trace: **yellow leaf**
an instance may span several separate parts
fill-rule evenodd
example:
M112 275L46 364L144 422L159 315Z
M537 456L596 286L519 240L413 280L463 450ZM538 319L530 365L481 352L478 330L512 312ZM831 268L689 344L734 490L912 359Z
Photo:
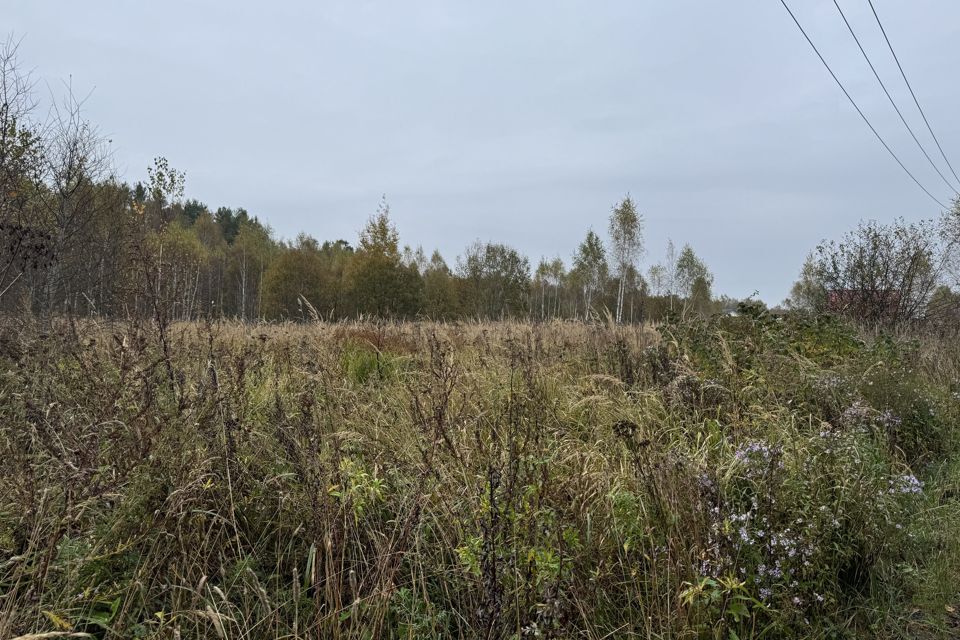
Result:
M73 628L69 621L53 612L44 609L42 612L58 630L68 631L72 631Z

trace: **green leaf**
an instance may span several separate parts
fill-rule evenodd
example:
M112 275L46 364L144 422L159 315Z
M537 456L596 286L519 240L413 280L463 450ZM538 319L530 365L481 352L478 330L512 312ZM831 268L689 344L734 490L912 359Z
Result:
M302 584L303 589L309 588L311 584L316 554L316 544L314 543L309 547L308 555L303 577Z

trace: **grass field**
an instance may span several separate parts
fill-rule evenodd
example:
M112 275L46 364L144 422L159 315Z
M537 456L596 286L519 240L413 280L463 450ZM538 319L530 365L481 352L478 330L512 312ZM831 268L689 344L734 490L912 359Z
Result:
M957 339L867 336L833 319L771 318L756 309L739 317L684 321L653 328L570 323L254 325L176 325L161 339L152 328L122 323L8 327L0 336L0 638L56 631L112 638L939 638L960 634L960 344Z

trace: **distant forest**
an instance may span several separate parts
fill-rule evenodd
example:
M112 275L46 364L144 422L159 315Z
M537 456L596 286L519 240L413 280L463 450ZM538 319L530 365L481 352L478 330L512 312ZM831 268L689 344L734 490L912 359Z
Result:
M612 208L605 240L591 229L566 263L559 257L535 263L506 243L476 241L450 264L439 252L402 244L384 197L355 239L318 239L303 233L291 242L277 238L265 222L243 208L215 207L184 197L185 174L158 157L142 182L127 184L113 174L107 145L96 126L84 119L80 102L68 95L40 121L34 84L18 64L16 43L10 40L0 55L0 311L143 317L162 315L167 321L206 318L267 319L339 319L366 316L397 318L584 318L609 314L622 323L659 318L670 310L706 313L722 305L711 298L712 274L689 246L668 249L668 262L641 273L640 259L644 251L643 218L629 196Z
M668 309L707 312L717 307L711 296L712 275L689 246L667 250L672 264L651 266L647 278L639 272L638 258L643 247L642 220L632 199L625 197L611 212L609 241L590 230L567 266L560 257L535 264L508 244L478 241L467 247L451 266L439 252L402 244L385 198L360 231L357 240L319 240L303 232L293 241L278 240L265 223L242 208L210 207L196 200L182 198L184 177L161 158L150 169L148 182L127 185L111 177L66 176L69 184L51 185L45 181L27 182L21 174L4 185L3 232L6 241L1 303L6 310L81 314L150 315L160 308L172 321L207 317L247 319L344 319L363 315L394 318L582 318L608 314L628 323L662 316ZM83 173L86 160L81 159L72 171Z
M671 313L704 315L737 309L737 300L713 297L713 274L688 244L678 249L670 242L663 263L642 265L645 245L643 216L629 194L611 207L606 230L588 230L566 260L559 257L534 262L506 243L476 240L451 263L437 252L402 242L384 196L355 239L317 239L305 233L290 241L277 238L266 223L243 208L216 207L185 197L185 174L157 157L143 181L128 185L113 174L107 143L95 125L85 119L79 101L69 94L39 119L34 82L18 63L16 42L10 39L0 52L0 311L9 313L62 314L152 318L164 322L209 318L252 320L318 319L333 320L366 316L400 319L580 319L607 317L619 322L659 321ZM823 243L810 255L788 304L813 311L838 311L873 322L895 323L926 318L933 311L952 318L957 315L957 248L960 244L960 210L956 207L938 222L877 224L865 223L839 243Z

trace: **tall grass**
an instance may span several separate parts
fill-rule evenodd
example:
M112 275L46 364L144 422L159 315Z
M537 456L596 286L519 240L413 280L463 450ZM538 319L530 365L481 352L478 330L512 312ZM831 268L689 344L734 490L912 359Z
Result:
M174 325L161 342L150 328L124 323L21 327L0 332L0 638L57 631L106 638L547 638L948 637L956 633L960 569L960 462L958 451L960 345L950 340L867 337L830 319L755 314L649 328L565 323Z

